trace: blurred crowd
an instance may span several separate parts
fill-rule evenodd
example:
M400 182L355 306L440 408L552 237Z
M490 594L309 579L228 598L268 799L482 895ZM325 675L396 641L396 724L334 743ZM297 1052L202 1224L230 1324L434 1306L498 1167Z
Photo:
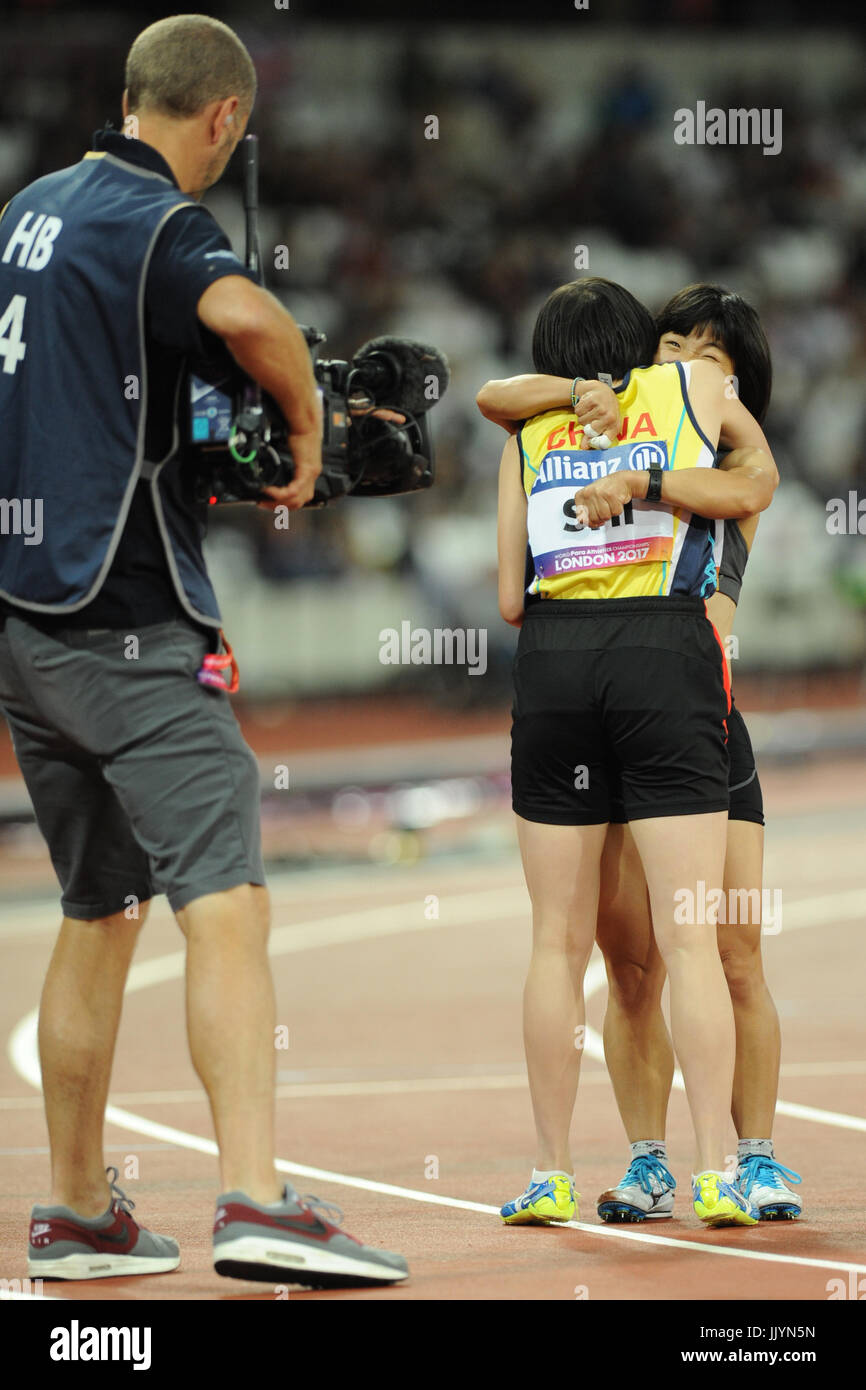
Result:
M531 369L529 342L534 314L552 287L586 272L620 280L655 310L679 287L699 279L724 283L744 294L761 312L773 353L776 383L766 428L785 479L756 546L754 573L783 596L800 582L779 550L795 533L810 552L805 568L866 602L866 580L855 538L830 538L825 527L826 501L866 487L866 74L835 86L831 69L807 85L794 78L784 45L696 94L716 107L780 107L784 119L782 151L769 157L757 146L680 146L673 139L673 111L693 104L691 86L674 89L661 44L635 35L599 63L584 63L578 39L564 43L554 71L512 32L507 43L471 28L438 46L428 29L299 29L292 36L250 26L240 13L234 25L254 56L261 85L250 128L260 136L263 258L269 285L300 320L326 332L328 356L349 357L366 339L388 331L435 342L451 359L452 385L433 415L438 478L432 493L387 502L353 502L294 520L290 543L258 512L221 513L214 522L248 547L260 575L275 582L385 570L422 587L448 623L470 623L491 612L495 558L495 476L501 440L474 407L474 393L485 379ZM75 161L108 116L118 125L123 56L138 25L98 23L36 48L11 32L0 56L0 201L39 174ZM240 251L244 243L236 168L205 199ZM694 37L694 54L711 63L714 37L704 28ZM275 270L273 251L288 248L289 270ZM586 247L587 269L575 269L576 247Z

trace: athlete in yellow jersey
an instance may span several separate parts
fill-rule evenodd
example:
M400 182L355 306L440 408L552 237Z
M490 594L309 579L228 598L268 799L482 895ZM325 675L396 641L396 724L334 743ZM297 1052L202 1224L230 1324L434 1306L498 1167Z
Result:
M666 1115L674 1068L673 1052L660 1005L666 970L653 938L643 870L628 827L614 810L603 856L597 936L607 967L609 992L604 1024L605 1058L632 1151L625 1177L598 1198L598 1214L606 1221L658 1220L673 1215L675 1182L668 1163L665 1141ZM732 698L728 743L730 800L724 883L727 912L718 921L718 945L734 1008L737 1056L731 1111L738 1137L736 1182L758 1207L762 1221L800 1216L802 1201L784 1180L799 1184L801 1178L776 1160L772 1139L781 1050L779 1019L763 974L761 899L764 821L761 787L747 727ZM735 470L745 448L763 443L761 428L773 385L770 351L758 314L742 297L721 285L694 284L676 293L658 313L656 363L704 358L721 367L743 407L723 421L722 443L733 450L719 466ZM477 395L481 412L513 433L528 414L566 406L573 399L570 380L529 375L487 383ZM729 637L758 516L717 526L718 591L708 600L708 612L724 641ZM629 422L621 417L620 398L606 384L580 382L580 421L613 439L630 435Z
M728 798L724 723L729 707L725 658L700 596L713 584L711 528L700 517L745 516L768 505L775 483L754 460L734 478L711 468L725 407L722 375L705 363L628 372L633 363L650 362L656 345L653 320L627 292L605 281L589 280L560 288L541 310L532 343L536 370L558 376L595 377L602 370L637 411L616 447L597 454L572 446L568 416L529 422L530 444L510 440L503 453L500 481L500 606L505 618L522 626L515 665L512 783L518 833L533 910L533 950L523 1003L527 1060L539 1146L538 1164L526 1193L502 1209L506 1221L566 1219L575 1211L568 1136L579 1071L578 1041L583 1023L582 977L594 937L601 856L613 802L620 799L646 873L656 938L670 978L673 1031L695 1125L697 1154L693 1184L696 1212L710 1224L752 1224L756 1208L724 1179L722 1157L734 1062L733 1016L715 941L715 919L680 923L673 909L679 889L721 883ZM529 538L537 595L524 609L524 557ZM582 488L581 464L600 476ZM651 422L652 433L633 440L627 436Z
M629 371L618 393L622 418L621 439L604 452L589 449L571 409L547 411L528 421L517 435L523 466L523 485L528 498L528 529L536 576L528 592L547 598L621 598L675 594L703 594L715 589L714 532L705 519L694 522L689 513L633 500L601 530L590 531L575 518L574 492L600 479L658 468L671 471L714 466L715 450L698 427L687 400L688 365L674 364Z

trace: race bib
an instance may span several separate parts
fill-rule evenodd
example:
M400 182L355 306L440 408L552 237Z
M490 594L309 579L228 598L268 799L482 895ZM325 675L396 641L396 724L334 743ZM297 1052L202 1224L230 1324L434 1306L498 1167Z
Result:
M591 450L549 453L543 459L529 495L527 519L529 542L533 557L536 576L532 589L542 580L550 580L581 571L670 560L673 549L674 515L666 506L634 500L626 504L623 512L595 530L578 522L574 498L576 491L592 482L619 471L645 471L652 466L670 469L666 442L653 441L615 447L600 454Z

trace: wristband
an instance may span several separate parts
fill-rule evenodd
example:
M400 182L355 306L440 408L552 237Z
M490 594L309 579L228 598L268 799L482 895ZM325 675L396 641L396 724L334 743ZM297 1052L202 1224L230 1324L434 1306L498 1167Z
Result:
M661 498L663 471L661 467L655 466L651 466L648 471L649 475L649 482L646 496L646 500L651 503L661 502Z
M571 399L572 411L576 414L579 397L576 393L576 388L579 383L585 380L584 378L578 376L573 379L571 390Z

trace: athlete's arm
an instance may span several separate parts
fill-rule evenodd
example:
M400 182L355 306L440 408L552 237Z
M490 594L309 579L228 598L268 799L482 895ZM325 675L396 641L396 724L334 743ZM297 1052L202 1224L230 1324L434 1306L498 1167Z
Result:
M295 463L295 474L288 487L264 489L276 504L283 504L294 510L301 507L312 497L316 478L321 473L322 418L320 397L315 381L309 349L295 321L274 296L242 276L230 275L211 283L198 300L197 311L200 321L223 340L239 365L273 397L289 424L288 443Z
M769 507L780 479L767 439L760 426L729 388L715 363L698 359L690 364L689 383L689 400L698 422L711 441L722 439L734 447L718 469L692 469L667 472L663 475L661 500L704 516L720 520L749 518ZM637 478L636 497L645 497L649 482L648 478Z
M769 506L778 478L773 460L760 450L740 450L741 460L733 470L724 473L721 469L699 468L662 472L661 502L708 518L721 520L749 518ZM648 471L625 471L609 475L576 492L574 500L579 519L593 530L622 512L629 500L646 498L650 480Z
M540 374L523 374L511 378L487 381L477 394L476 403L484 416L514 434L522 421L550 409L570 409L572 382L569 378ZM612 389L599 381L588 380L579 384L577 418L582 425L589 424L598 434L607 433L612 439L618 431L620 420L618 399Z
M759 448L770 452L766 437L761 427L737 396L725 389L719 444L724 448L731 450L748 447Z
M503 449L500 465L498 511L498 590L500 614L506 622L518 627L522 624L524 609L524 587L527 540L527 502L521 479L519 454L516 439L510 438Z
M698 468L663 472L661 501L708 518L723 520L749 517L763 510L769 505L778 482L778 473L766 440L759 426L752 420L763 446L737 449L732 466L725 469ZM715 363L699 360L690 363L689 402L700 428L713 448L718 442L724 420L736 420L743 406L726 396L726 384ZM628 501L634 498L645 499L649 484L649 473L640 471L616 472L575 493L575 503L587 525L593 530L621 512Z
M704 517L721 520L749 518L769 507L778 481L778 474L772 457L760 449L743 449L736 451L739 457L735 465L726 470L702 468L663 472L661 501L678 508L686 509ZM631 497L646 498L649 483L649 473L629 474L632 479Z
M732 631L739 593L738 583L732 588L729 582L734 576L719 569L719 590L707 599L707 612L724 643ZM736 526L744 543L747 557L751 550L759 523L759 515L755 514L736 520L728 520L725 524L725 546L722 559L724 565L728 541L728 526ZM721 461L719 467L724 470L735 467L738 458L749 453L749 449L736 449ZM766 460L766 456L762 453L761 458ZM738 576L742 579L742 570Z
M731 450L717 465L724 472L733 472L743 466L758 465L772 483L773 492L778 485L779 475L762 428L737 397L729 398L726 392L725 411L722 422L720 444ZM758 513L738 519L739 528L748 550L752 547L758 524Z
M778 471L773 460L763 431L758 423L736 396L731 400L726 391L726 402L721 431L720 443L732 451L719 461L718 467L728 473L749 462L756 463L765 470L772 481L774 490L778 483ZM758 525L759 515L753 514L744 518L737 518L737 525L745 543L747 552L751 551ZM723 595L718 595L721 601L735 605L733 600Z
M760 427L730 389L715 363L698 359L690 364L688 390L690 405L699 424L711 444L717 444L722 434L740 445L726 461L725 469L691 469L671 472L663 476L661 500L704 516L721 520L744 518L763 511L769 506L778 483L778 472L767 441ZM649 480L640 479L636 496L645 498Z

